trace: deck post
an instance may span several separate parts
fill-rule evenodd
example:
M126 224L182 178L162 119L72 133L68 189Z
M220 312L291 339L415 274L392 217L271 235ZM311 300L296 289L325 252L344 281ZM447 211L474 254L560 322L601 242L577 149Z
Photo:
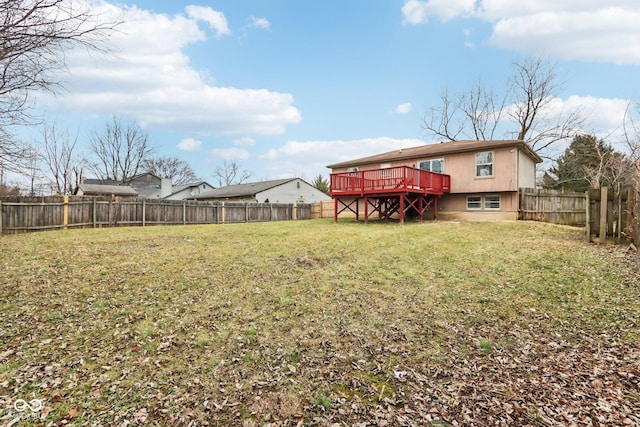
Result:
M364 213L365 217L364 221L366 225L368 222L369 215L368 210L368 196L364 196L364 206L365 211Z
M333 199L334 203L334 220L337 224L338 220L338 198L336 197Z
M433 213L434 219L437 219L437 205L438 197L434 197L433 200L433 209L434 207Z
M404 206L405 198L404 194L401 194L400 197L399 201L399 205L400 223L403 224L404 222L404 215L405 217Z

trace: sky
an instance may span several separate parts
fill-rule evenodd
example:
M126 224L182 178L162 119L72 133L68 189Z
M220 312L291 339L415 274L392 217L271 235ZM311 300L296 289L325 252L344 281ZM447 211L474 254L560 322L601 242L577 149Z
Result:
M580 109L588 115L586 131L608 136L619 132L627 103L640 97L640 2L636 0L337 0L221 0L217 1L132 0L91 3L100 18L124 20L105 42L111 51L106 54L76 50L65 53L67 67L60 76L64 89L59 94L39 94L36 104L48 122L79 136L80 151L86 150L91 133L100 131L114 116L141 127L148 135L157 155L177 157L187 162L200 178L217 187L212 171L225 162L234 162L252 174L250 181L299 176L311 182L318 174L329 177L328 164L437 141L421 127L426 109L439 106L442 91L464 91L476 83L503 89L517 59L535 55L551 62L563 84L555 106Z

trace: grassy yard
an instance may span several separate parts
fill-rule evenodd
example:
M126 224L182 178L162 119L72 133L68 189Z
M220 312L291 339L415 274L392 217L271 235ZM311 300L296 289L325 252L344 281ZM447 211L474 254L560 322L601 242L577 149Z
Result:
M433 222L397 224L319 221L58 231L0 237L0 426L20 417L19 425L211 425L276 426L317 425L393 426L506 425L640 425L640 279L623 248L584 244L581 230L534 223ZM15 400L43 399L44 408L35 413L15 410Z

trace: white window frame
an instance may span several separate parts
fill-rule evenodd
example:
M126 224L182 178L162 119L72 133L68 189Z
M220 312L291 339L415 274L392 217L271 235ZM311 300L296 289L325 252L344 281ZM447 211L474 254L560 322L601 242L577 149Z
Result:
M445 162L444 158L438 158L436 159L432 159L420 161L418 164L419 165L419 169L424 170L431 171L435 173L444 173L445 171ZM435 162L440 162L442 166L442 170L441 172L437 172L433 171L433 163ZM424 169L421 165L428 163L429 165L429 169Z
M483 197L484 201L483 205L485 210L500 210L501 208L501 199L500 195L487 195ZM491 199L495 199L494 202L497 201L497 207L490 207Z
M493 151L485 151L476 153L475 158L475 178L490 178L494 177L494 172L495 174L494 167L495 157ZM479 163L479 155L490 155L490 162ZM479 172L481 171L480 166L483 170L490 166L491 173L487 175L483 175Z

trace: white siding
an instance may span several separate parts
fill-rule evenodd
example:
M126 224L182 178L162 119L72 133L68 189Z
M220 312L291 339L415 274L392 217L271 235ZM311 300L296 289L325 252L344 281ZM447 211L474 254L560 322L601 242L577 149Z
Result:
M258 203L263 203L267 200L271 203L315 203L324 200L330 200L330 196L327 195L318 190L301 179L295 179L279 186L269 189L255 195Z
M522 151L518 150L517 172L518 174L518 188L536 188L536 165L532 159Z

